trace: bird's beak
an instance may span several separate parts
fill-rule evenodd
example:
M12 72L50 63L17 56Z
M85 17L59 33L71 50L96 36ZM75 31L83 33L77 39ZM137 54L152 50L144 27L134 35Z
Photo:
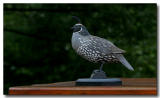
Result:
M71 27L72 31L74 28L75 27Z

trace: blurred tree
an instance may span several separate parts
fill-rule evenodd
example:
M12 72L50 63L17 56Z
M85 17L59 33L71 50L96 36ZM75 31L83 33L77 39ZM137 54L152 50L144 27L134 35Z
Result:
M7 94L9 86L25 85L37 83L46 83L62 81L71 81L81 77L90 77L92 70L98 68L99 64L94 64L87 61L78 56L73 50L71 46L70 40L72 35L72 31L70 29L76 22L72 19L72 15L80 17L83 23L88 29L91 34L108 39L109 40L119 47L127 51L125 55L127 59L135 69L134 73L129 71L120 64L105 64L104 69L109 77L156 77L157 69L157 26L157 8L156 4L4 4L4 89L5 89L4 93Z

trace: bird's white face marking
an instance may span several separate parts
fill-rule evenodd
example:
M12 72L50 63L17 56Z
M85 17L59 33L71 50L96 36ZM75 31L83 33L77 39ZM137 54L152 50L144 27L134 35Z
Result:
M74 25L83 25L79 23L77 24Z
M82 31L82 26L80 30L81 31L77 31L78 33Z
M72 27L73 31L73 33L77 33L76 32L78 33L82 31L82 26L84 25L77 23L79 24L76 24Z
M82 31L82 26L81 29L78 31L76 32L72 32L74 33L78 33Z

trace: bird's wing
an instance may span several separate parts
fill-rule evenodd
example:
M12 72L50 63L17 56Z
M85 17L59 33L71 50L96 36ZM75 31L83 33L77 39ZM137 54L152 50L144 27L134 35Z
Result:
M114 44L107 40L96 36L91 36L90 39L93 40L91 46L92 47L96 47L100 52L106 54L117 53L121 54L126 52L125 51L115 46Z

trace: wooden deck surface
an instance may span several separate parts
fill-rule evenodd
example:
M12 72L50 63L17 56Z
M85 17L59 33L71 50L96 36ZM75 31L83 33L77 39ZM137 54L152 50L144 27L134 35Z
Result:
M9 90L9 94L12 95L155 95L157 94L156 79L154 78L121 78L122 82L122 86L75 86L75 81L63 82L56 83L42 84L36 84L25 86L10 87Z

